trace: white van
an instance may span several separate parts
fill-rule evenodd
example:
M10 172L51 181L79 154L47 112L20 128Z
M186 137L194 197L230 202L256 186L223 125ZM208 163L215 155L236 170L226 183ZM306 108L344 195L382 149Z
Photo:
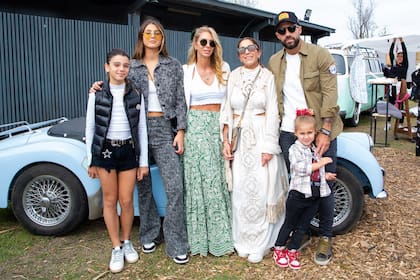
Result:
M345 124L349 126L358 126L361 112L372 109L372 104L375 105L374 94L372 91L372 85L367 84L368 79L383 77L382 66L378 53L374 49L354 46L342 48L342 45L328 45L326 47L335 59L337 68L337 78L338 104L340 108L340 115L344 121ZM352 64L360 53L364 66L364 82L366 85L365 91L366 99L366 103L362 103L355 100L354 96L361 93L359 92L352 92L351 77L351 73L350 72ZM384 97L384 87L378 87L378 91L377 98L380 99Z

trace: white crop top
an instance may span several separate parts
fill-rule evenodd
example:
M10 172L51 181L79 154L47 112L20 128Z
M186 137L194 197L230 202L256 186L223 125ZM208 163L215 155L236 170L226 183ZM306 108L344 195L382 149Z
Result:
M162 110L157 94L157 90L155 85L153 81L151 80L149 80L149 84L148 103L148 112L162 112Z
M191 101L190 105L198 105L217 104L221 104L223 100L224 96L226 92L226 86L222 85L219 85L217 78L215 76L213 82L210 86L204 82L196 72L191 83Z

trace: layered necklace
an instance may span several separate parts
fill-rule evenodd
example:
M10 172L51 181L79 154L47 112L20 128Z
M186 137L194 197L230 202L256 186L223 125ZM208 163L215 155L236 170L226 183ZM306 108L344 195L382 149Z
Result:
M249 69L242 66L240 72L242 84L241 86L241 90L242 94L246 97L252 95L255 86L255 82L257 79L261 71L261 67L259 64L257 67L253 69Z

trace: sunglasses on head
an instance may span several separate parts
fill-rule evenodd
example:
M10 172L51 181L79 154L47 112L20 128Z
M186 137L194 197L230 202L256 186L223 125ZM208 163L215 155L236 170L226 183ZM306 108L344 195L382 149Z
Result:
M254 52L258 50L259 49L257 45L253 44L251 45L246 46L248 47L239 47L237 50L239 54L244 54L248 49L248 52Z
M277 33L281 34L279 35L284 35L286 34L286 30L290 33L294 33L296 31L297 27L297 25L290 25L292 26L284 27L280 27L277 29Z
M205 47L209 42L209 46L213 48L216 46L215 41L213 40L201 39L199 42L201 46Z
M160 40L158 39L162 38L162 34L160 30L156 30L154 31L145 31L143 34L143 35L146 39L150 39L153 35L156 39Z

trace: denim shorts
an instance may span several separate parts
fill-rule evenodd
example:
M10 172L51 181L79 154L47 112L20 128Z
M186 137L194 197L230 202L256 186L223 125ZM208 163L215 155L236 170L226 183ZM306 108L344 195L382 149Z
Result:
M107 140L106 140L100 156L94 155L93 154L91 166L101 167L105 169L109 172L113 169L117 171L117 172L122 171L133 169L138 167L138 162L136 158L134 146L132 140L128 141L122 145L113 145Z

